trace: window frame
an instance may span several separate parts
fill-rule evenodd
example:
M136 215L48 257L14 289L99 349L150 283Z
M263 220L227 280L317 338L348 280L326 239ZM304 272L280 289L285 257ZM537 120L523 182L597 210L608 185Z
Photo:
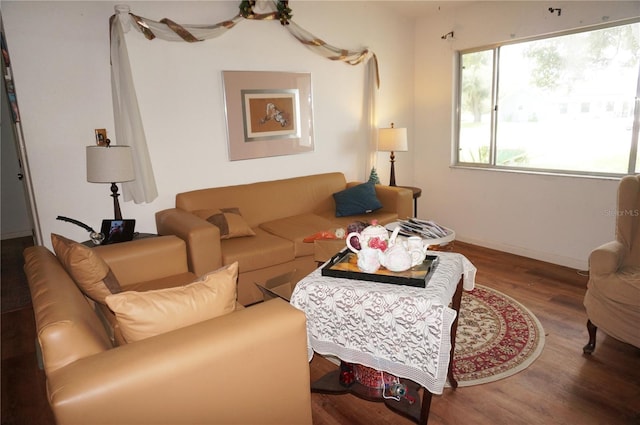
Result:
M640 128L640 66L638 70L638 77L635 96L632 131L628 165L626 173L611 173L590 171L568 170L500 165L496 164L497 150L496 134L498 121L497 104L500 80L499 76L500 72L499 66L500 48L505 46L559 37L574 34L584 33L627 25L640 23L640 16L601 24L566 30L540 35L505 41L456 51L454 63L455 69L454 110L452 164L453 168L460 168L518 172L522 173L590 177L598 177L619 178L625 175L640 173L640 162L638 149ZM489 157L489 163L466 162L460 161L460 142L462 103L462 55L483 51L493 51L491 99L491 107Z

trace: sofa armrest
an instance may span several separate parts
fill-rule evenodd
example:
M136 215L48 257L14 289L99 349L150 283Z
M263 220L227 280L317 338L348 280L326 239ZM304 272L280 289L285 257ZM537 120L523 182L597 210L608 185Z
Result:
M396 212L398 216L398 219L405 219L414 215L413 210L413 193L410 189L380 185L375 185L376 195L383 205L382 211Z
M107 263L122 285L157 279L182 274L188 272L186 245L184 241L175 236L162 236L160 237L153 237L114 244L99 246L93 248Z
M189 269L197 275L201 275L213 270L222 267L222 255L219 229L206 221L186 211L175 208L172 208L156 212L156 222L157 230L160 235L175 235L186 242L187 250L187 257Z
M611 241L600 246L592 251L589 257L589 272L591 276L602 275L607 275L615 273L623 263L626 252L624 245L617 241Z
M107 424L160 423L183 424L210 423L311 424L310 386L305 314L283 301L276 299L220 317L113 349L78 361L48 376L48 394L58 424Z

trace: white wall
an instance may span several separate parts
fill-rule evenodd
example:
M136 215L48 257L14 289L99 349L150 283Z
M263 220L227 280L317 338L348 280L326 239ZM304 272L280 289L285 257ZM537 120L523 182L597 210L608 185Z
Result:
M127 37L135 83L160 196L150 204L121 203L124 218L136 218L139 232L155 232L154 212L173 206L175 193L186 190L342 170L350 181L368 178L366 163L368 142L363 120L364 66L351 66L322 58L304 47L276 22L243 21L221 38L194 44L149 41L133 30ZM44 241L50 247L49 233L56 232L81 241L89 236L78 227L54 219L59 215L70 216L98 228L102 218L111 218L113 211L108 185L86 183L84 147L94 143L93 128L107 128L110 137L114 137L110 84L108 20L116 2L2 1L2 14L15 74L16 85ZM312 76L316 151L307 154L228 162L221 70L255 70L311 72ZM336 47L355 49L369 47L378 55L382 80L378 112L381 126L393 121L400 126L412 127L413 85L413 24L405 18L395 18L379 5L365 2L290 2L296 23ZM131 12L155 20L167 17L179 23L210 24L232 18L238 11L239 1L153 2L130 2ZM401 153L397 158L404 161L397 180L411 181L410 153ZM388 179L388 167L380 170L381 179Z
M550 4L542 2L480 2L439 13L417 22L415 36L415 124L416 139L420 141L415 148L415 184L423 188L423 196L419 200L419 215L432 218L456 230L458 239L526 256L586 270L588 256L591 250L602 243L614 239L617 180L606 179L567 177L452 168L454 59L457 50L615 20L640 15L640 2L603 1L599 2L554 2L553 8L562 8L561 17L548 12ZM455 39L445 41L439 37L453 30Z
M420 216L433 218L455 229L460 240L584 269L589 250L613 237L616 181L457 169L451 168L454 54L457 49L639 15L640 2L556 2L553 6L563 8L561 17L549 13L545 2L462 2L460 8L443 7L436 15L415 21L397 17L381 2L294 1L290 2L296 22L328 43L345 48L370 47L379 57L382 82L378 98L378 124L385 127L391 122L408 128L410 151L397 153L397 180L399 185L414 185L424 188L419 203ZM123 216L138 219L138 231L155 232L154 212L172 206L177 191L339 170L350 179L366 179L367 137L362 116L364 66L353 67L321 58L299 45L277 22L243 22L219 39L193 45L148 40L135 33L127 35L133 70L160 196L151 204L122 203ZM95 226L113 214L108 185L86 183L84 146L93 143L93 128L106 128L113 137L108 48L108 19L116 2L2 1L2 15L13 62L17 89L45 244L51 231L83 241L87 236L83 230L54 219L58 215L71 216ZM227 158L221 70L311 71L314 95L315 151L308 154L229 162ZM165 16L182 23L214 23L236 15L239 1L153 2L130 2L132 12L158 21ZM378 172L383 183L389 180L388 153L378 154ZM440 36L454 29L454 41L442 41Z

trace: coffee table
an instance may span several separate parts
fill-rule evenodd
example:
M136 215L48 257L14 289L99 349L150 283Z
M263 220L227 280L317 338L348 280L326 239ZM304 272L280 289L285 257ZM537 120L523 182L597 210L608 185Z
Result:
M388 407L422 424L427 424L432 394L442 394L447 377L454 388L458 385L452 373L452 362L462 290L473 290L476 269L470 261L460 254L445 252L433 252L438 258L438 264L432 273L425 288L322 276L320 267L298 282L291 298L291 304L305 312L307 320L308 354L310 362L315 353L336 356L344 362L359 364L394 375L405 380L410 397L399 401L382 399ZM339 371L334 371L312 385L312 391L334 393L350 392L369 400L377 398L375 392L355 386L343 388L338 381ZM424 388L422 400L409 401L416 398L418 387Z

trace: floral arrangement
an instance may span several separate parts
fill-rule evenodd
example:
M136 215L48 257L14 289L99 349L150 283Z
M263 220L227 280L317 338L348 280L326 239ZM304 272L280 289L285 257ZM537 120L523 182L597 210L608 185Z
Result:
M288 0L279 0L275 1L277 10L269 14L261 15L256 15L253 9L256 3L256 0L242 0L239 7L241 16L247 19L265 19L271 16L274 17L280 21L281 25L289 25L289 21L292 17L292 9L288 7Z

